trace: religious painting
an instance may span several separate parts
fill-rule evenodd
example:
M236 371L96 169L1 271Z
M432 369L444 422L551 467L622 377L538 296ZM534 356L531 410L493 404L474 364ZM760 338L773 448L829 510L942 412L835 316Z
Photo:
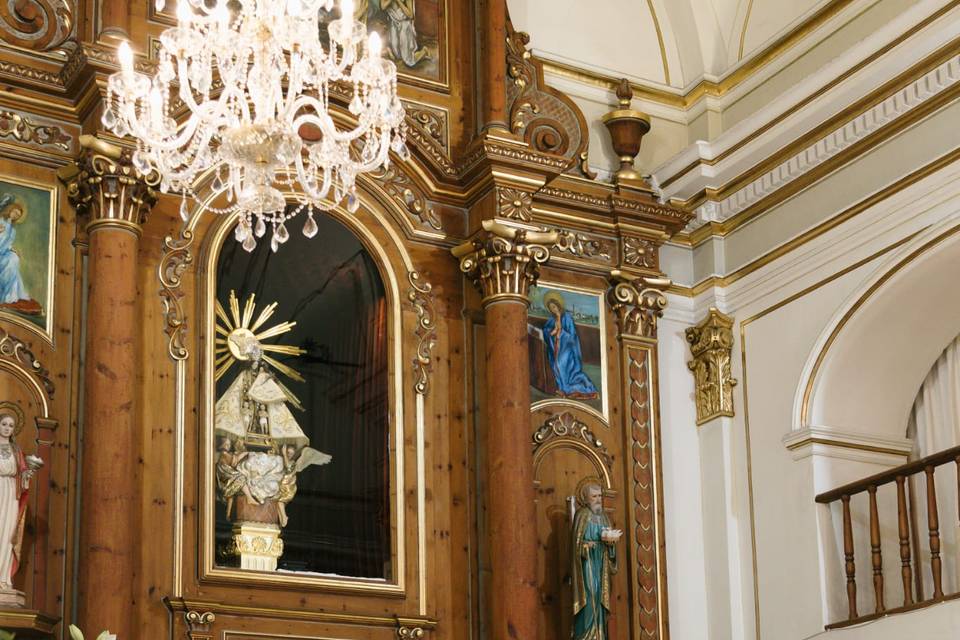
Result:
M447 85L446 21L444 0L353 0L354 18L366 24L369 31L374 31L379 34L384 46L384 55L396 64L399 75L429 84ZM340 15L337 10L326 16L325 22Z
M605 348L606 341L602 294L569 286L541 283L531 288L528 318L528 336L530 357L531 397L534 408L557 402L572 403L584 406L603 420L607 419Z
M318 215L318 231L312 240L293 232L278 253L263 241L250 253L228 237L217 259L214 311L213 375L216 395L211 445L215 500L215 566L307 576L343 577L385 581L394 580L391 508L391 424L388 373L388 306L384 283L375 260L356 235L330 215Z
M38 331L49 340L51 336L54 260L55 189L37 186L14 178L4 177L0 179L0 315L18 324Z

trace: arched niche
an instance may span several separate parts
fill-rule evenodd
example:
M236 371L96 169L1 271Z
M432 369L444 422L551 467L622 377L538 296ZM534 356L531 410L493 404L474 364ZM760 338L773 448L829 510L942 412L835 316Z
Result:
M795 429L818 427L891 439L902 439L910 411L920 385L931 366L943 349L960 331L960 297L957 293L957 266L960 262L960 229L955 220L925 232L886 259L862 287L852 295L821 336L806 366L795 404Z
M541 626L546 632L546 637L569 638L572 606L570 586L572 510L580 505L570 505L569 498L579 498L582 487L589 483L599 484L603 491L605 504L614 504L617 493L613 486L613 456L609 453L605 439L613 436L594 411L573 405L556 403L535 409L532 413L534 428L531 438L534 464L534 480L537 493L537 528L541 551L538 555L538 577L542 605L540 611ZM612 519L622 526L627 514L613 514Z
M198 204L177 237L167 238L159 266L170 354L177 369L176 468L184 470L185 486L177 488L175 504L189 504L192 487L200 498L196 515L189 513L175 527L176 556L182 558L184 579L196 574L201 583L267 588L277 592L324 591L368 597L405 597L422 612L427 572L424 443L424 398L428 389L433 310L430 286L416 271L402 239L403 233L395 218L402 213L378 191L361 188L359 210L353 214L340 209L315 213L316 219L329 218L362 247L383 288L389 446L382 470L389 479L389 505L390 569L381 576L345 576L289 571L254 571L218 566L213 532L216 515L214 458L216 444L214 434L216 309L218 260L225 245L235 242L232 232L236 219L204 211L220 194ZM300 234L305 214L301 213L289 227L291 236ZM310 251L320 251L321 236L303 240ZM258 311L273 299L263 292L257 292ZM195 405L197 415L195 423L190 412ZM269 233L259 242L269 244ZM285 320L278 314L271 322ZM290 246L282 245L278 254Z

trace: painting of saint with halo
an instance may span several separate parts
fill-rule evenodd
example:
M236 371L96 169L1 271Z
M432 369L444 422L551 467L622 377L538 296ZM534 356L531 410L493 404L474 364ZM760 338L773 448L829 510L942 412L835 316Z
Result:
M52 226L53 222L52 193L49 189L36 188L0 179L0 313L28 326L36 326L47 333L51 285Z
M530 344L531 396L533 403L551 399L565 399L581 402L605 414L603 399L603 331L600 295L547 285L540 285L531 288L531 304L528 319L528 336Z

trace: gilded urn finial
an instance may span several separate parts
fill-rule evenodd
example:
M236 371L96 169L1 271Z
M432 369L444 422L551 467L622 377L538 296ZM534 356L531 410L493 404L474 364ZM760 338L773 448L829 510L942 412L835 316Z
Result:
M646 114L630 108L633 90L628 80L624 78L619 81L616 91L618 102L618 108L604 115L602 120L610 135L613 148L620 160L620 167L616 174L616 183L620 185L641 188L646 188L643 178L634 167L634 161L640 150L642 137L650 130L650 119Z

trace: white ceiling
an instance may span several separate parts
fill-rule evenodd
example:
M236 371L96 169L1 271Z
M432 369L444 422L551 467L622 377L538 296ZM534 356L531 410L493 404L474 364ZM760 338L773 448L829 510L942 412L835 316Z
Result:
M769 42L798 25L831 0L507 0L512 20L516 28L531 34L531 46L539 56L614 76L624 76L638 82L682 89L688 88L703 79L717 80L744 60L762 51Z

